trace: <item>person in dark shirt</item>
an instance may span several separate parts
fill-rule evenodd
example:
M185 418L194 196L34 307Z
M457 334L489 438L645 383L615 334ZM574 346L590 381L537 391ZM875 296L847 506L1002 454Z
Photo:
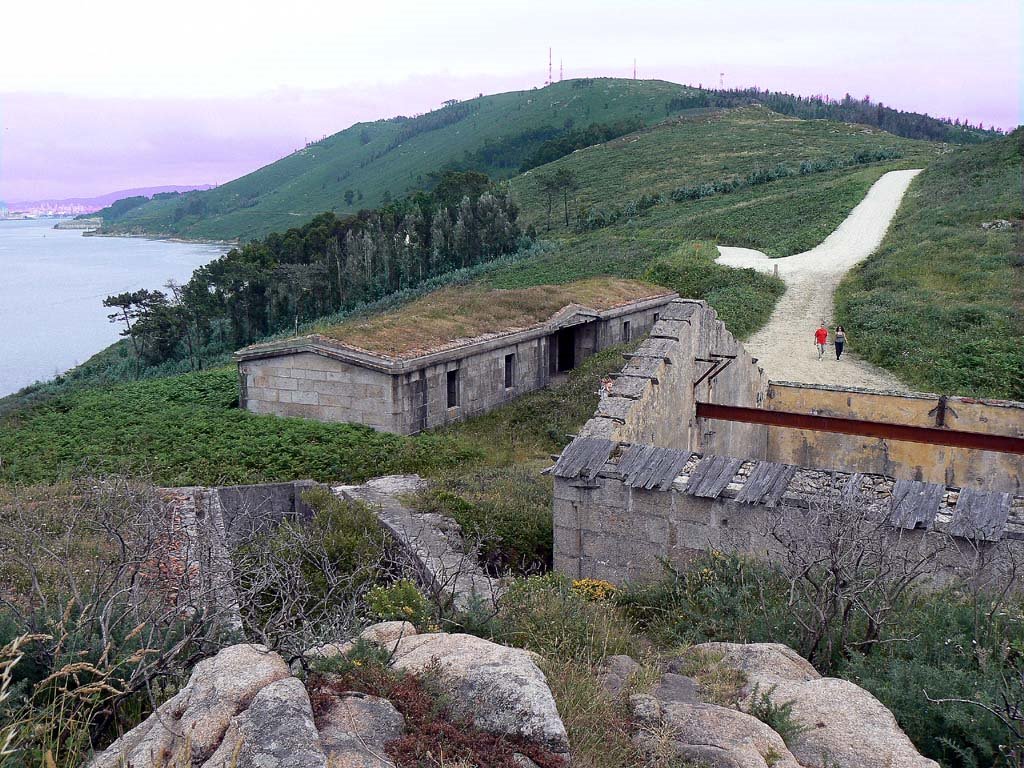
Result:
M840 359L843 353L846 341L846 336L844 328L840 324L836 329L834 336L834 342L837 362Z

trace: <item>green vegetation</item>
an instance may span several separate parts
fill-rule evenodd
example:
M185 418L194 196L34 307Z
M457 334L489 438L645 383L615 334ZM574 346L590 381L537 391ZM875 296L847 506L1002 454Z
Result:
M649 125L665 117L669 100L692 89L663 81L597 80L559 82L540 90L512 92L449 103L435 111L413 118L399 117L354 125L236 180L207 191L187 193L175 199L153 201L135 209L110 228L119 232L172 235L201 239L248 239L291 228L324 211L353 214L362 208L373 208L413 191L430 188L443 167L471 168L498 177L509 177L519 166L505 167L498 157L492 163L465 162L487 142L538 131L523 147L525 156L554 136L538 130L553 125L561 133L567 126L584 128L592 124L633 120Z
M1024 130L1019 129L1009 136L977 146L958 149L932 164L914 181L881 249L843 281L836 295L838 319L847 329L859 354L894 372L921 390L1022 400L1024 396L1024 268L1020 230L1024 216L1022 169ZM981 226L1001 219L1011 224L1005 229Z
M820 672L848 679L872 692L889 708L920 751L950 768L972 768L979 765L1017 765L1000 762L1000 745L1008 745L1008 733L994 716L970 704L941 702L937 699L976 699L1001 710L1001 694L1006 694L1011 705L1024 694L1013 686L1024 669L1024 607L1021 598L951 589L937 593L912 591L904 594L894 606L879 642L866 647L857 642L857 634L865 630L859 619L852 635L836 645L836 655L815 661ZM781 642L806 653L807 628L798 617L814 609L774 567L709 553L685 573L669 573L662 581L622 592L616 600L645 633L662 648L712 641L741 642ZM762 691L757 707L763 719L786 718L785 702L774 700L771 691ZM736 695L737 685L726 680L712 683L713 688L725 690L724 703ZM691 669L714 673L714 665L703 660ZM880 597L865 593L862 597L870 607ZM841 633L838 618L826 631Z
M578 186L574 206L584 220L587 211L620 207L645 195L659 195L667 199L678 189L722 181L733 176L746 177L757 172L766 173L781 163L798 171L802 163L825 165L851 161L859 153L880 153L883 158L899 155L885 167L918 167L940 155L942 145L902 138L858 125L786 117L757 105L693 117L673 118L647 130L581 150L511 180L514 199L519 204L524 225L545 226L548 218L548 198L541 181L563 169L574 175ZM818 172L802 186L816 186L833 174ZM781 181L762 186L754 195L770 194ZM685 202L677 207L687 210Z
M230 484L310 478L325 481L358 482L383 473L412 472L434 475L457 468L462 472L473 466L507 466L520 461L538 460L560 450L571 433L594 412L599 378L621 367L620 350L610 349L585 361L562 387L534 392L480 418L440 431L409 438L377 432L367 427L256 415L237 409L237 372L231 368L99 388L88 388L63 394L31 409L17 411L3 418L0 434L0 481L27 484L51 482L85 469L95 472L122 472L150 476L161 485Z
M324 211L354 213L361 207L375 207L413 191L430 188L441 168L478 170L500 178L513 175L518 168L548 161L564 153L677 114L699 115L708 111L762 104L776 112L802 119L845 121L917 139L954 142L979 142L995 136L993 132L846 97L838 101L748 89L740 91L710 91L659 81L587 78L555 83L542 89L484 96L464 102L448 101L442 108L414 118L400 117L357 124L216 189L157 199L127 212L107 226L114 231L182 236L203 239L246 239L289 228Z

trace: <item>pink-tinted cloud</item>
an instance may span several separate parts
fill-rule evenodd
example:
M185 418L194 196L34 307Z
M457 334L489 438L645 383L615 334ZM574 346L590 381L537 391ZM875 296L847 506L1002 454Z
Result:
M171 17L145 19L146 7L120 0L124 13L102 13L68 0L58 0L48 23L39 22L27 5L13 6L0 31L0 143L0 200L93 195L116 189L163 184L222 183L281 157L310 139L335 132L358 121L426 111L446 100L540 85L546 76L547 46L553 46L555 71L564 60L566 76L630 76L635 56L641 77L717 86L722 71L728 87L752 85L807 94L865 95L899 108L1011 128L1021 123L1022 19L1019 0L643 0L633 2L520 0L492 5L472 0L444 0L430 5L410 0L382 0L372 6L295 0L287 5L255 0L241 12L231 3L179 0ZM139 13L144 26L163 33L140 35L137 27L116 24Z

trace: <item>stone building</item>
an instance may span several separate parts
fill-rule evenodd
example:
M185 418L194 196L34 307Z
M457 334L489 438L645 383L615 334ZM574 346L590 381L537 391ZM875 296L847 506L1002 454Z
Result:
M363 424L388 433L411 434L483 413L521 394L542 387L599 350L645 335L659 318L659 310L678 296L673 292L635 281L601 279L569 284L507 291L485 291L471 288L445 289L383 316L345 323L320 333L250 346L237 352L242 407L254 413Z
M709 548L769 559L777 554L773 533L781 526L801 526L823 505L851 501L882 522L891 548L942 547L930 578L939 584L955 576L1000 579L1024 562L1024 403L884 392L772 382L704 302L678 299L664 307L649 335L630 357L595 412L554 465L554 567L574 578L601 578L617 583L660 577L666 562L681 568Z

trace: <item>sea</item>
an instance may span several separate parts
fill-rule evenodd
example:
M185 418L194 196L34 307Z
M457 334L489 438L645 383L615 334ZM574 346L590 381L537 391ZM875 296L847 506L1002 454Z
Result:
M35 382L47 380L79 364L118 339L122 325L111 323L106 316L112 311L102 306L104 297L139 288L161 289L168 280L187 281L193 270L225 253L227 246L115 237L89 237L77 230L54 230L55 219L0 220L0 398Z

